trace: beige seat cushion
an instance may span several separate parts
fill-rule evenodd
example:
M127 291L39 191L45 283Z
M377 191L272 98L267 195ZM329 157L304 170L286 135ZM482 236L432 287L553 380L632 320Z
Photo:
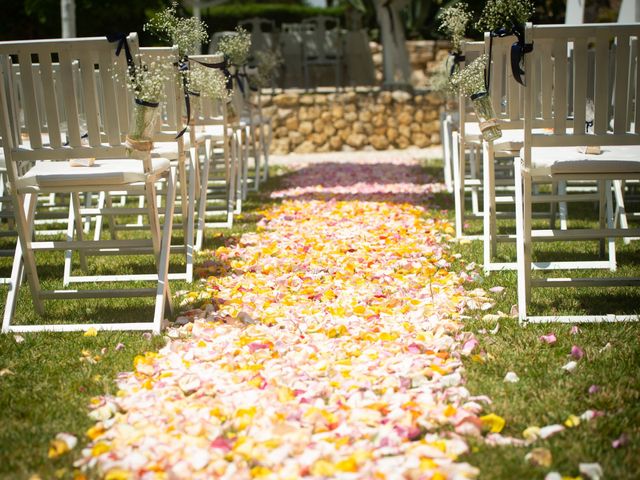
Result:
M587 174L598 173L629 174L640 173L640 145L635 146L601 146L601 154L591 154L581 153L577 147L540 147L532 148L532 168L539 170L546 170L553 174L572 174L583 173ZM522 150L520 156L525 155Z
M174 160L178 159L178 143L175 141L168 141L166 142L154 142L152 153L153 157L162 157ZM190 147L191 147L190 136L188 132L183 135L184 141L184 149L187 154ZM200 132L196 132L196 143L199 144L203 142L205 138L204 134Z
M45 188L85 186L92 187L122 185L145 181L146 177L143 168L143 161L134 159L108 159L104 160L97 160L92 167L71 167L67 161L39 161L23 176L17 182L17 188ZM169 169L171 163L165 158L152 158L152 174L159 174Z

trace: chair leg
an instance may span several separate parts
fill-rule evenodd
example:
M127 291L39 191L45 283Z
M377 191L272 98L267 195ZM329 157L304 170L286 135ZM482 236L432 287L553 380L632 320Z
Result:
M605 190L606 181L602 180L597 181L597 186L599 194L599 227L602 229L606 228L606 204L607 194ZM599 254L600 258L605 258L606 254L606 243L603 237L599 242Z
M260 122L260 139L264 161L264 169L262 175L262 182L267 182L269 175L268 168L269 170L269 154L271 131L271 127L265 126L264 122ZM267 135L264 130L269 130L269 140L267 139Z
M472 179L478 179L480 174L478 161L479 163L479 150L482 148L475 145L471 148L470 169L470 174ZM472 211L474 215L478 215L480 213L479 206L479 188L475 185L471 187L471 191Z
M568 211L568 205L567 201L559 201L559 212L560 226L561 230L567 230L568 226L567 227ZM567 184L564 180L559 182L558 187L558 193L562 196L566 196L567 192Z
M495 257L497 248L497 241L495 191L494 182L495 178L494 169L494 151L492 142L483 142L483 226L484 233L483 237L484 257L484 271L488 273L490 265Z
M198 206L198 222L196 232L195 250L198 251L202 250L204 232L206 225L206 209L208 193L208 182L210 166L210 158L209 154L211 147L211 139L207 138L205 141L205 157L200 176L200 196Z
M531 233L531 181L528 172L523 172L523 159L516 157L515 162L515 196L516 230L517 268L518 316L520 324L527 319L528 312L527 311L530 300L531 292L531 264L532 256Z
M96 223L93 237L95 242L96 241L100 240L102 229L104 216L100 212L96 217ZM98 201L97 206L99 210L103 209L105 205L105 192L99 192L98 197Z
M40 295L40 284L37 272L33 250L28 247L31 240L37 199L37 194L29 194L19 195L13 194L14 212L18 234L18 239L5 307L3 321L3 331L9 328L14 315L20 287L23 277L23 273L26 273L27 281L29 285L35 311L40 315L44 314L44 305ZM18 201L22 195L24 202Z
M464 209L464 173L460 171L463 164L460 159L464 154L464 152L460 152L461 145L459 141L459 136L458 132L453 132L453 158L454 192L455 225L457 239L461 239L463 235Z
M165 311L165 307L172 315L172 303L171 294L168 277L170 248L172 233L174 208L175 202L175 187L176 177L174 169L171 168L167 179L167 183L164 222L161 239L159 236L160 230L152 229L152 235L160 244L160 254L157 261L158 275L158 284L157 289L153 325L153 334L159 334L162 329ZM158 221L157 210L155 201L148 202L150 218L155 215L155 221L150 223L157 225ZM151 194L148 196L153 200L155 188L151 185Z
M616 220L619 220L620 228L629 229L623 194L624 190L624 182L620 180L615 180L613 184L616 206ZM625 237L624 242L626 245L630 244L631 240L629 237Z
M605 189L606 197L605 195L606 209L606 223L608 228L614 228L615 219L613 205L614 199L613 201L612 180L605 180ZM608 246L608 251L610 267L610 271L616 271L617 266L616 261L616 251L615 238L610 236L607 240Z
M195 164L197 161L197 147L191 147L190 152L189 177L188 180L188 197L187 212L186 217L183 213L183 222L187 222L186 229L185 241L186 255L186 281L190 283L193 281L193 261L194 239L194 227L196 184L196 168Z

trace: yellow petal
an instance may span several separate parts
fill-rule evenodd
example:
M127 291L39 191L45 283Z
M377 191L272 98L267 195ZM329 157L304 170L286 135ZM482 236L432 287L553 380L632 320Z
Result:
M502 431L505 425L505 419L491 412L490 414L480 417L480 420L485 427L489 428L491 433L498 433Z
M85 337L93 337L97 336L97 332L96 328L92 327L91 327L87 329L84 334Z
M565 420L564 425L569 428L575 427L579 425L581 421L579 417L575 415L571 415Z

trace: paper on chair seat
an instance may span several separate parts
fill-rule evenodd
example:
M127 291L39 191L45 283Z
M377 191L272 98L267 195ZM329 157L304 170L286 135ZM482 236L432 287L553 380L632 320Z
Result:
M94 165L96 159L92 157L93 158L78 158L70 159L69 161L69 165L73 167L89 167Z
M17 180L16 185L18 189L29 188L47 188L77 186L95 186L120 185L144 181L146 177L142 161L134 159L108 159L104 160L97 160L92 166L82 167L71 167L67 161L39 161L24 175ZM151 158L152 173L157 174L169 169L170 163L167 158Z

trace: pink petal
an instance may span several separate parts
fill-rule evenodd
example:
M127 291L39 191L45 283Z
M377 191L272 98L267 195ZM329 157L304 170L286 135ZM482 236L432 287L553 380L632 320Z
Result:
M557 339L554 333L548 333L550 334L540 336L539 339L541 341L548 344L552 344L556 342Z
M618 448L625 446L629 443L629 438L627 434L626 433L622 433L617 439L612 442L612 447L617 449Z
M462 354L465 355L469 355L474 349L478 344L478 343L477 339L473 338L464 343L462 350Z
M576 335L580 333L582 333L581 332L580 328L576 325L573 325L570 331L570 332L572 335Z
M495 293L501 293L505 288L506 287L500 286L494 286L489 289L490 292Z
M123 343L119 343L115 346L115 350L118 351L119 351L125 348L125 345Z
M594 384L589 387L588 392L590 394L594 394L598 393L601 389L600 386Z
M571 349L571 355L574 359L579 360L584 357L584 351L579 347L575 345L573 345Z

